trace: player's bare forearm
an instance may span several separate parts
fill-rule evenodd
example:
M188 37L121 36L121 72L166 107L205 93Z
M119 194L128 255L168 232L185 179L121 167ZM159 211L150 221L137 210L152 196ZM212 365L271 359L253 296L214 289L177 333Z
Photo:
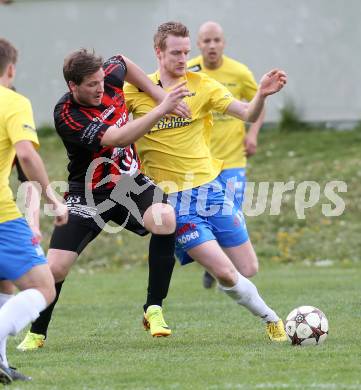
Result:
M149 131L165 114L157 105L151 112L140 118L134 120L127 123L121 127L113 126L109 127L103 136L101 142L102 146L115 146L124 147L129 145L135 142Z
M259 119L262 112L264 111L265 107L266 96L263 96L259 90L258 91L254 97L248 104L246 117L246 121L255 124Z
M228 107L226 113L237 118L242 120L246 122L255 122L258 118L264 107L265 98L261 96L261 95L258 91L251 102L247 103L236 100L232 101Z
M25 210L25 217L36 238L41 239L40 224L40 195L38 190L33 182L28 181L23 183L25 187L25 196L24 200L25 202L24 206Z

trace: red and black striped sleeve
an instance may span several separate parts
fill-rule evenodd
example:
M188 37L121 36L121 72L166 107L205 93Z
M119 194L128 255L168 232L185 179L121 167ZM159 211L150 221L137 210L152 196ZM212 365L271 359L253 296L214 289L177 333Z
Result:
M123 88L125 78L127 71L127 67L125 61L121 55L117 55L110 58L105 61L103 67L105 74L105 83L106 83L119 88Z
M54 110L54 117L55 127L58 133L63 140L79 145L91 151L98 151L102 148L101 141L102 137L107 129L109 128L109 124L106 124L96 118L96 120L82 111L76 104L75 106L69 97L59 101Z

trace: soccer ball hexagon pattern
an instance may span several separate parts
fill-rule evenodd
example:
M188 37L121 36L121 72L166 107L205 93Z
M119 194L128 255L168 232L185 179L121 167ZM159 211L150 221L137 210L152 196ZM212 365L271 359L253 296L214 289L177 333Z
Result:
M300 306L290 312L286 319L285 328L289 341L294 345L318 345L323 343L327 337L329 328L328 325L328 321L324 313L320 310L312 306Z

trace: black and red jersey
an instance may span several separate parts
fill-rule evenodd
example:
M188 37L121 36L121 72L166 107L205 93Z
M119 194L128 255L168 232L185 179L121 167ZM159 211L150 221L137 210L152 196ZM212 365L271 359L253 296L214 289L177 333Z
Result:
M83 188L86 183L93 190L98 191L111 190L119 179L122 173L132 173L139 169L140 163L134 144L124 147L102 146L100 142L102 137L108 128L114 125L121 127L129 120L123 92L124 79L127 71L126 63L121 56L117 55L105 61L103 68L105 72L104 87L104 94L100 105L91 107L83 106L75 102L70 92L66 93L57 103L54 110L55 127L65 146L70 161L68 165L70 188ZM88 174L89 182L85 183L88 169L92 164L93 169Z

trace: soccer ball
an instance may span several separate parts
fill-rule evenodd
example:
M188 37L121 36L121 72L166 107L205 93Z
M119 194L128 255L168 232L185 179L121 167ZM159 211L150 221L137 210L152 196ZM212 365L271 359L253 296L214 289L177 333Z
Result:
M328 336L328 320L322 311L312 306L301 306L291 311L286 319L285 328L288 338L292 345L315 345L322 344Z

